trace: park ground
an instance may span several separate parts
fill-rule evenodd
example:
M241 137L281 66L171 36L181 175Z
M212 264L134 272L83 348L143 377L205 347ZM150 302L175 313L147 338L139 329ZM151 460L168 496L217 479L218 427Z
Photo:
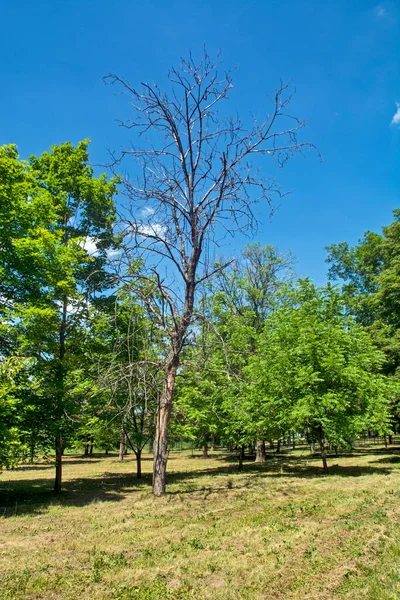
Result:
M315 600L342 599L395 600L400 598L400 447L385 448L377 445L361 446L350 454L330 458L331 475L323 476L320 461L305 449L279 455L270 455L263 466L246 461L240 472L233 456L219 452L206 459L187 452L170 455L168 492L162 499L151 496L151 456L144 455L144 478L135 480L135 463L131 455L121 464L116 456L65 456L64 492L58 497L51 493L53 466L45 463L26 465L0 474L0 600L157 600L213 599Z

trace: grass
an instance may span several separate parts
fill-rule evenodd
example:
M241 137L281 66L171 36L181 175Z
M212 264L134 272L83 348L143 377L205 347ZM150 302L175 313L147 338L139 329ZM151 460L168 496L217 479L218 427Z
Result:
M308 600L348 599L393 600L400 598L400 476L400 448L385 449L379 446L363 447L351 455L331 458L331 475L321 475L320 462L304 451L270 457L264 466L246 462L241 473L231 457L217 454L208 459L175 453L170 456L168 495L155 500L150 493L151 457L144 456L144 478L139 483L135 478L133 457L119 464L116 456L66 457L64 470L65 490L59 498L51 493L53 468L45 464L23 466L0 475L0 600L96 600L183 600L187 599Z

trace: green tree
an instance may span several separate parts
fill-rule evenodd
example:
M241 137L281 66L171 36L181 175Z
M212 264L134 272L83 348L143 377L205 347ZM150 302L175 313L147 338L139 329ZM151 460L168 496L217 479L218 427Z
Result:
M56 146L39 157L31 156L28 161L20 161L14 147L6 147L2 154L2 206L10 225L1 235L2 252L1 271L4 275L2 293L5 300L2 308L7 325L2 337L12 343L8 343L7 353L16 352L32 359L32 377L40 384L46 401L46 423L48 435L55 440L56 456L55 492L61 491L63 439L67 436L71 421L66 416L75 410L68 387L68 373L73 369L80 352L78 332L89 301L94 294L105 289L107 280L105 266L108 250L115 246L113 231L115 213L113 197L116 192L116 180L108 181L106 176L95 177L93 170L88 164L88 139L74 147L70 142ZM4 209L7 198L14 197L12 211Z
M341 294L331 287L318 289L305 280L294 291L291 299L268 317L261 335L257 354L249 367L249 375L253 379L252 394L253 402L260 412L288 431L294 429L306 431L319 442L324 470L328 470L325 448L326 440L335 447L341 444L348 445L360 433L372 425L383 433L390 427L389 402L395 391L389 380L380 372L384 357L374 346L367 332L350 317L346 317Z

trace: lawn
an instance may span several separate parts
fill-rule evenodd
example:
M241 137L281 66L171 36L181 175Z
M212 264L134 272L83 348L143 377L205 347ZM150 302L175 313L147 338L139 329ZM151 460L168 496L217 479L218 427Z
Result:
M148 600L223 599L326 600L336 598L387 600L400 599L400 449L370 445L341 457L330 457L331 474L323 477L319 459L311 457L307 450L270 456L264 466L245 461L243 472L239 471L233 457L218 452L207 459L185 453L170 456L168 494L155 500L150 493L151 456L144 456L143 480L136 481L134 459L130 456L121 464L116 456L65 457L65 490L59 498L51 493L53 469L49 464L27 465L0 475L0 600L133 599Z

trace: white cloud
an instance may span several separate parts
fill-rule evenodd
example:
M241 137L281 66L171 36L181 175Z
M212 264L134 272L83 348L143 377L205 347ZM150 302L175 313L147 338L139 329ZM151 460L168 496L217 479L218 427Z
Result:
M115 258L121 254L122 250L120 249L109 249L106 251L107 257L108 259L112 259Z
M155 224L143 225L139 225L137 231L139 235L141 234L145 236L150 236L152 235L163 238L167 230L167 228L159 223L153 223Z
M91 256L97 256L99 252L98 248L97 247L97 239L89 236L82 242L80 242L80 246Z
M391 124L394 125L400 125L400 103L397 103L396 101L397 110L392 119Z
M149 206L145 206L141 211L141 216L145 218L147 218L153 215L155 211L154 208L153 208Z

